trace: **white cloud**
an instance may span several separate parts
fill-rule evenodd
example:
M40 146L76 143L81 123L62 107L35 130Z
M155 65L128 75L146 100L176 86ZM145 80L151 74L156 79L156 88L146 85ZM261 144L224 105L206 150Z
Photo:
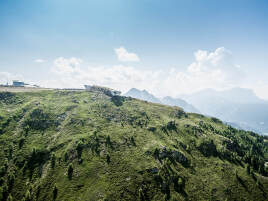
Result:
M238 86L243 76L242 70L235 64L232 57L232 53L224 48L218 48L213 52L209 52L200 50L195 53L195 59L193 63L186 68L183 72L173 68L159 70L153 71L154 70L139 69L129 66L120 65L116 66L87 66L83 65L82 60L78 58L65 58L61 57L56 59L52 68L52 70L57 76L54 82L50 81L43 84L52 87L51 85L61 87L83 87L84 84L94 84L106 86L124 91L134 87L141 89L146 89L158 96L163 96L167 95L176 96L183 93L192 93L207 88L224 89Z
M222 82L224 85L228 85L228 86L236 84L240 81L240 79L244 77L244 74L240 67L234 63L232 53L228 50L223 47L221 47L210 53L206 51L200 50L199 50L194 54L195 56L195 60L188 68L188 72L194 76L204 76L217 79L217 80Z
M80 68L79 67L82 62L82 60L78 58L73 57L68 59L62 57L58 57L60 58L55 59L53 68L52 68L55 73L60 73L58 74L65 73L73 73L80 70Z
M47 62L45 60L41 59L37 59L33 61L36 63L42 63Z
M114 49L119 61L126 62L136 62L140 61L139 57L135 53L131 53L127 51L124 47L119 47L121 48L116 48Z
M264 74L260 80L250 80L250 75L247 77L242 68L235 64L232 53L228 50L222 47L221 47L211 52L199 50L194 53L194 61L183 71L173 68L167 68L155 70L149 70L123 65L99 66L88 66L79 58L68 58L60 57L54 60L50 73L50 79L38 81L38 85L46 87L55 87L64 88L83 87L84 84L93 84L105 86L120 90L124 92L133 87L141 89L145 89L153 93L158 96L163 96L168 95L176 97L180 94L187 94L207 88L212 88L220 90L238 86L253 89L259 97L268 99L268 82L265 81L265 76ZM0 72L0 84L11 83L14 79L24 80L21 75L16 75L5 72Z

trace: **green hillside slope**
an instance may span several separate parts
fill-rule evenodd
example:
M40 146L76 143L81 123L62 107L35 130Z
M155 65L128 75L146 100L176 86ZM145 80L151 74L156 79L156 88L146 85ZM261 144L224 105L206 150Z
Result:
M46 201L57 200L62 201L117 200L174 200L268 200L268 179L264 164L268 159L268 139L254 133L237 130L222 124L220 120L186 112L177 107L171 107L124 97L110 97L102 93L81 91L51 91L21 92L16 93L0 92L0 200L35 200Z

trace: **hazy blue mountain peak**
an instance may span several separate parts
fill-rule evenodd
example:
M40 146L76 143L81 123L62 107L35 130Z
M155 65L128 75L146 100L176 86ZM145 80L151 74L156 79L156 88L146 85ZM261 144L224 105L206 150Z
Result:
M149 93L149 92L144 89L145 90L140 90L135 88L131 88L128 92L123 95L127 96L143 100L155 103L161 103L161 101L153 95Z
M123 95L143 100L150 101L148 102L160 103L172 106L177 106L182 108L187 112L192 112L199 113L199 111L193 106L189 104L184 100L179 98L173 98L169 96L167 96L162 99L156 98L155 96L144 89L145 90L139 90L135 88L133 88Z

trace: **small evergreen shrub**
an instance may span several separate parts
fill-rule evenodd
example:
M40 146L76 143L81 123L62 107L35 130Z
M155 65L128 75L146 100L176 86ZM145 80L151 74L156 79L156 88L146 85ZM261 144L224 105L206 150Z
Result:
M56 200L58 192L58 189L56 183L53 188L53 200Z
M110 157L109 153L108 155L107 153L106 160L108 164L111 162Z
M248 163L246 167L247 173L249 176L250 174L250 167Z
M83 144L80 140L77 145L76 149L78 156L79 160L81 158L83 149Z
M54 153L53 153L51 157L51 168L54 169L56 161L56 157Z
M24 197L25 199L25 201L31 201L31 194L29 190L27 190Z
M13 198L11 194L10 193L7 199L7 201L13 201Z
M73 172L73 166L71 162L68 166L68 177L71 181L72 178Z
M212 156L217 156L217 151L216 146L213 141L214 140L209 140L207 141L208 140L204 141L200 144L198 148L201 153L205 156L207 157Z

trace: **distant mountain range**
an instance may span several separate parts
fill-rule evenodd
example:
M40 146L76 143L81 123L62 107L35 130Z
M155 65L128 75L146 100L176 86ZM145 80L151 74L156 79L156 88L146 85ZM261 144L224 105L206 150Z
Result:
M162 99L156 98L156 97L145 90L139 90L135 88L133 88L128 91L128 92L123 95L143 100L151 102L156 103L164 104L172 106L177 106L182 108L187 112L200 113L196 108L182 99L178 98L173 98L169 96L165 97Z
M263 100L257 97L255 93L252 90L243 88L233 88L228 90L222 91L218 91L211 89L206 89L190 95L184 96L183 97L187 102L193 105L203 114L219 118L224 121L229 122L234 126L253 131L261 133L268 133L268 101Z
M128 91L128 92L124 94L124 96L128 96L130 97L139 99L155 103L161 103L161 101L153 95L148 92L145 90L139 90L135 88L133 88Z
M162 103L168 105L173 106L177 106L183 108L186 112L199 113L201 112L192 105L188 103L184 100L179 98L173 98L169 96L167 96L162 99L161 100Z
M178 106L182 108L187 112L200 113L210 116L214 116L231 125L235 127L240 129L251 130L263 134L268 132L268 101L260 99L256 95L252 90L243 88L233 88L228 90L222 91L217 91L213 89L207 89L188 95L181 96L180 98L173 98L169 96L165 97L161 99L156 97L145 90L140 90L133 88L123 95L139 99L144 100L155 103L159 103L174 106Z

